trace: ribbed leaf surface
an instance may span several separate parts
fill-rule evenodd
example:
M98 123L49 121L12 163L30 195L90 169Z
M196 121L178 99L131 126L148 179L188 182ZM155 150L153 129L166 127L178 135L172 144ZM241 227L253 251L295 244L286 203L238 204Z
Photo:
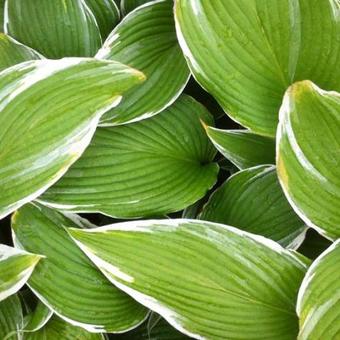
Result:
M19 43L7 35L0 32L0 71L1 71L9 67L22 62L32 60L41 59L41 55L32 49Z
M41 256L33 254L28 253L21 250L6 246L0 244L0 301L4 300L9 296L17 292L26 282L32 273L35 267L41 258Z
M340 254L340 241L337 241L320 256L312 265L309 269L303 281L299 294L297 309L300 319L300 331L298 340L338 339L340 335L340 274L339 270Z
M130 12L141 5L142 5L148 2L152 2L149 0L121 0L120 4L121 10L124 15L128 14Z
M268 164L275 164L275 140L271 138L258 135L246 130L223 130L211 127L207 127L206 130L208 136L215 146L223 155L240 169L244 169L259 165Z
M295 339L298 331L298 321L295 311L295 303L298 290L306 269L304 264L294 255L270 240L223 225L194 220L151 220L122 223L84 231L75 229L68 230L80 247L113 283L138 301L164 317L168 322L181 331L198 339Z
M340 90L340 46L339 42L340 28L340 8L338 0L218 0L211 1L192 0L176 0L176 11L177 30L180 43L195 77L219 102L226 112L236 121L260 134L274 136L278 120L278 113L284 93L289 85L298 80L310 79L323 88L331 90Z
M295 83L287 92L280 114L280 122L277 139L278 147L278 173L282 187L295 210L308 225L316 229L329 238L336 239L340 237L340 163L339 152L340 136L339 132L340 126L340 94L333 92L325 92L309 81Z
M84 226L82 222L74 216L72 220L57 212L50 209L32 205L27 205L16 212L12 220L12 226L15 238L15 244L29 251L35 251L46 256L46 259L41 260L28 282L29 286L38 297L42 301L59 316L74 325L80 326L92 332L114 332L125 331L136 326L143 321L146 316L147 311L128 296L112 285L91 263L70 238L64 228Z
M38 301L37 305L32 313L30 313L27 317L26 315L27 320L27 324L25 325L24 332L34 332L39 330L45 326L46 324L51 318L53 314L53 311L51 310L45 305L40 301Z
M306 228L302 220L298 217L290 206L281 189L278 180L275 167L259 166L238 172L227 180L222 186L213 193L200 215L200 219L229 225L275 240L284 246L297 247L302 242Z
M90 57L95 55L101 44L101 40L100 31L94 16L83 0L39 0L39 6L36 0L11 0L7 2L7 10L6 14L8 19L5 26L6 33L28 46L33 48L48 58L55 59L65 57Z
M23 325L23 319L22 308L20 300L17 295L13 295L4 300L0 302L0 339L13 340L21 340L20 334L16 332L22 329Z
M101 33L102 39L106 39L106 38L110 33L118 22L120 18L120 13L118 8L114 0L100 0L102 1L94 0L84 0L94 15Z
M58 60L48 60L34 61L20 64L7 69L0 73L0 193L0 219L24 204L34 199L60 178L67 170L69 166L77 160L89 143L95 131L99 119L106 110L118 104L122 93L141 81L142 74L119 63L91 59L73 58Z
M97 129L94 139L84 154L59 182L38 199L43 203L65 210L84 212L100 212L115 217L126 218L144 216L157 216L167 213L181 210L201 198L215 183L219 167L213 162L215 151L204 131L199 119L207 120L211 122L212 118L205 108L190 97L184 95L169 108L156 116L146 120L124 126Z
M83 329L72 325L55 316L54 315L51 319L43 328L36 332L25 335L24 339L27 340L102 340L104 339L103 335L90 333Z
M162 0L152 2L128 15L112 32L96 56L98 58L115 60L131 66L141 71L146 75L147 79L140 87L129 92L118 107L104 115L101 121L102 125L114 125L143 119L155 115L171 104L181 93L189 77L189 71L184 57L177 41L173 15L173 1Z

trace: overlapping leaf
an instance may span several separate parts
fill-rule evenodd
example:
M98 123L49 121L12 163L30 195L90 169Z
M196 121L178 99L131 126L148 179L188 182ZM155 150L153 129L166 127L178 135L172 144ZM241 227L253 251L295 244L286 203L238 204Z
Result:
M300 319L300 330L298 340L338 339L340 332L340 274L339 270L340 254L340 241L338 241L329 248L312 264L307 273L300 288L297 309Z
M98 334L90 333L83 329L72 325L64 321L56 316L53 316L43 328L36 332L27 334L24 337L25 340L73 340L77 339L82 340L101 340L105 339L102 334Z
M39 301L33 312L30 313L27 317L27 322L23 331L23 332L27 333L28 332L34 332L39 330L45 326L46 324L51 318L53 314L53 311L51 310L45 305L40 301Z
M39 0L39 6L35 0L11 0L7 2L6 12L7 20L5 26L5 30L8 34L24 44L33 48L48 58L77 57L91 57L95 55L102 42L99 29L95 17L83 0Z
M92 59L70 58L55 61L51 60L34 61L20 64L7 69L0 73L0 190L0 218L4 217L25 203L34 199L55 182L65 173L70 165L76 161L90 142L100 117L108 109L118 104L123 92L140 82L143 76L137 71L118 63Z
M84 0L94 15L101 33L102 39L106 39L106 38L110 33L118 22L120 17L120 13L118 8L114 0L100 0L102 1L94 0Z
M35 254L31 254L15 248L9 247L5 245L0 245L0 301L4 300L9 296L17 292L26 282L32 273L35 267L41 258L41 256Z
M122 12L125 16L127 14L136 8L148 2L152 2L149 0L121 0L120 5Z
M29 286L33 291L51 310L71 324L82 327L92 332L118 332L125 331L136 326L143 321L147 313L145 309L115 287L99 272L79 249L70 238L64 228L83 226L82 220L68 218L50 209L27 204L15 214L12 220L12 226L15 237L15 244L29 251L35 251L46 256L37 266L28 283Z
M208 136L215 146L223 155L240 169L244 169L259 165L268 164L275 164L275 143L274 139L258 135L246 130L223 130L211 127L206 127L206 129Z
M212 118L203 106L190 97L183 95L171 107L152 118L124 126L97 129L94 139L79 161L74 164L63 178L39 198L40 202L66 210L81 212L100 212L115 217L126 218L144 216L157 216L167 213L181 210L201 198L212 187L216 180L218 167L213 161L215 150L209 141L198 119L212 122Z
M302 220L298 217L290 206L282 191L278 181L275 167L271 166L259 166L253 168L247 169L237 173L231 177L218 189L212 195L200 215L200 219L226 224L257 234L270 238L278 242L284 246L289 246L294 248L300 244L303 240L306 229Z
M19 298L17 295L13 295L4 300L0 302L0 339L7 340L21 340L20 331L23 327L23 316L21 303Z
M41 59L42 57L41 55L32 49L19 43L7 35L0 32L0 71L1 71L9 67L14 65L25 61Z
M254 131L265 135L274 136L277 127L278 113L284 93L289 85L298 80L310 79L325 89L340 90L340 46L339 42L340 28L340 8L338 0L217 0L213 1L191 0L176 0L176 11L177 30L180 43L195 77L201 85L214 95L226 112L235 120Z
M295 83L287 92L280 114L280 122L277 141L278 145L278 174L284 190L292 205L306 223L315 228L327 237L335 239L340 237L340 159L339 154L340 136L338 132L340 127L340 94L333 92L325 92L308 81Z
M144 73L148 79L140 87L129 92L118 107L105 114L101 121L102 125L114 125L143 119L155 115L171 104L181 93L189 77L189 70L176 38L175 28L173 16L173 1L159 0L150 3L129 14L112 32L96 56L98 58L115 60L136 68Z
M164 317L168 322L181 331L198 339L206 338L211 339L295 339L298 331L298 321L295 311L295 303L298 289L306 270L305 264L292 254L270 240L223 225L193 220L151 220L121 223L96 229L82 230L70 229L70 233L80 247L113 283L138 301Z

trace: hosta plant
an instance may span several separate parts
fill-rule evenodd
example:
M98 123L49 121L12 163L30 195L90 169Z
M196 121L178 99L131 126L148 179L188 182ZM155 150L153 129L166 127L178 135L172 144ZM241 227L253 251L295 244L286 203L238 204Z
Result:
M143 340L209 339L340 340L340 0L0 0L0 340L136 339Z

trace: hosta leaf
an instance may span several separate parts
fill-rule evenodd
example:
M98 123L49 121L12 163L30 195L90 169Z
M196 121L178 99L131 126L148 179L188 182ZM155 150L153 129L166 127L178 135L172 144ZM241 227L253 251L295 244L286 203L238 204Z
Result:
M339 270L340 254L340 242L339 240L329 248L312 264L307 273L300 288L298 300L297 309L300 319L300 331L298 339L303 340L338 339L340 334L340 274Z
M79 246L115 285L129 294L138 301L164 317L173 326L184 333L199 339L295 339L298 331L298 321L295 311L295 303L298 289L306 269L304 264L289 252L270 240L223 225L195 220L151 220L122 223L84 231L74 229L68 230Z
M114 0L100 0L102 1L94 0L85 0L86 3L91 10L95 17L101 33L102 38L105 39L113 29L118 22L120 18L120 13L118 8Z
M206 127L206 129L208 136L215 146L223 155L240 169L244 169L263 164L275 164L275 143L274 139L254 134L247 130L222 130L211 127Z
M254 131L265 135L274 136L277 127L278 113L284 93L288 86L298 80L310 79L325 89L340 90L340 46L339 42L340 28L340 8L338 0L217 0L213 1L191 0L176 0L176 14L177 30L180 43L195 77L219 102L226 112L235 120Z
M121 0L120 6L121 6L122 13L125 15L127 14L136 8L148 2L152 2L149 0Z
M25 324L24 332L34 332L39 330L46 325L46 324L51 318L53 314L53 311L51 310L45 305L40 301L39 301L35 309L32 313L28 315L28 321L26 325Z
M278 175L285 192L295 210L308 225L315 228L327 237L335 239L340 237L340 165L339 150L340 136L338 132L340 125L340 94L333 92L325 92L308 81L295 83L287 92L280 114L280 122L277 141L278 147Z
M36 332L25 335L24 339L27 340L73 340L77 339L82 340L100 340L104 339L103 335L99 334L90 333L83 329L72 325L55 316L54 315L51 319L43 328Z
M118 107L105 114L101 121L102 125L114 125L143 119L155 115L171 104L181 93L189 77L189 70L177 41L173 16L173 1L154 1L129 14L112 32L96 56L98 58L116 60L140 70L146 75L147 79L140 87L128 92Z
M5 0L0 0L0 33L3 32L4 32L4 14Z
M258 166L238 172L231 177L218 189L212 195L200 215L200 219L226 224L254 233L270 238L284 246L297 247L303 239L306 228L303 223L290 206L281 189L274 166Z
M14 214L12 221L15 244L29 251L34 251L47 256L38 265L27 284L39 298L45 304L59 316L74 325L82 327L93 332L116 332L125 331L136 326L143 321L147 313L145 309L115 287L98 271L68 236L65 227L79 227L81 220L74 221L55 211L42 207L31 205L26 205Z
M41 258L41 256L33 254L28 253L21 250L6 246L7 245L0 245L0 301L5 299L9 296L17 292L26 282L32 273L35 267Z
M53 59L69 56L90 57L94 55L101 45L101 38L99 29L94 16L83 0L39 0L39 7L36 0L11 0L7 2L6 12L7 18L5 26L6 33L28 46L33 48L41 53L46 57Z
M203 106L190 97L183 95L171 107L152 118L128 125L108 128L99 128L91 144L79 161L72 167L63 178L39 199L42 203L65 210L84 212L100 212L114 217L127 218L143 216L157 216L168 213L181 210L201 198L216 181L218 166L212 162L215 152L206 135L198 119L212 121L212 117Z
M20 64L7 69L0 73L0 190L0 218L7 215L22 205L32 200L38 196L61 177L72 163L79 157L90 142L100 117L106 110L119 103L122 93L141 81L142 74L119 63L103 61L92 59L70 58L68 59L34 61Z
M25 61L41 59L42 57L41 55L32 49L19 43L7 35L0 32L0 71L1 71L9 67L14 65Z
M17 295L13 295L4 300L0 302L0 339L5 340L21 340L21 336L18 332L22 329L23 325L23 316L21 303L19 298Z

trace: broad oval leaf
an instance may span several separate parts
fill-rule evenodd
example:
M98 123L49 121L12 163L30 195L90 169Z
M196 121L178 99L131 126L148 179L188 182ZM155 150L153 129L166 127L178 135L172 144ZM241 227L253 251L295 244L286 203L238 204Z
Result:
M89 143L95 131L99 119L106 110L118 104L123 92L140 82L143 75L137 71L118 63L93 59L70 58L58 60L45 60L22 63L7 69L0 73L0 195L0 219L24 204L34 199L60 178L67 170L69 166L77 160Z
M106 39L106 38L110 33L118 22L120 18L120 13L118 8L114 0L100 0L102 1L94 0L85 0L86 4L90 8L96 19L99 28L101 33L102 39Z
M97 129L95 136L88 149L61 180L40 197L39 201L50 206L67 210L81 212L98 212L115 217L124 218L134 218L142 216L156 216L181 210L201 198L215 184L219 167L213 161L215 151L198 119L212 121L212 117L203 106L190 97L183 95L171 107L152 118L128 125Z
M206 131L208 136L219 152L240 169L244 169L263 164L275 164L275 140L271 138L258 135L246 130L223 130L207 126Z
M153 1L151 0L121 0L120 5L122 13L125 15L127 14L136 8L144 4Z
M338 240L319 257L315 261L307 272L300 289L298 299L297 310L300 320L300 330L298 340L337 339L340 333L340 325L339 321L340 317L340 274L339 270L340 254L340 241Z
M159 113L172 103L181 93L189 77L189 71L184 57L177 41L173 16L173 2L166 0L157 0L140 7L125 17L121 23L113 30L96 57L102 59L109 59L118 61L142 71L148 79L138 88L128 92L119 106L105 114L101 120L101 124L106 126L126 123L144 119Z
M295 84L288 89L280 114L280 121L277 140L278 157L277 161L278 173L281 184L291 204L306 224L316 229L328 238L335 239L340 238L340 165L339 150L340 136L338 132L340 127L340 93L328 92L322 90L309 81L303 81Z
M21 303L19 298L17 295L13 295L0 302L0 339L7 340L20 340L22 339L19 332L23 327L23 316Z
M73 324L68 323L54 315L43 328L33 333L26 334L24 338L26 340L73 340L77 339L82 340L103 340L105 339L103 335L99 334L90 333L83 329L72 325Z
M41 258L41 256L39 255L28 253L19 249L9 247L5 245L0 245L0 301L1 301L14 294L24 285L32 273L35 267Z
M94 16L83 0L39 0L39 6L35 0L11 0L6 2L6 13L5 32L22 43L33 48L48 58L55 59L66 57L93 57L101 45L101 38L99 29Z
M74 229L68 230L79 246L115 285L132 296L136 300L162 316L177 329L190 336L200 339L295 339L298 331L298 321L295 311L295 303L298 290L306 269L305 264L292 254L273 241L223 225L195 220L151 220L122 223L84 231Z
M35 332L39 330L45 326L46 324L51 318L53 314L53 311L51 310L45 305L40 301L39 300L33 312L28 315L27 318L28 319L24 329L23 332Z
M238 172L232 176L219 188L213 193L208 202L204 207L199 217L200 219L229 225L257 234L264 236L278 242L283 246L297 248L303 240L306 228L302 220L297 216L285 197L280 186L274 166L258 166Z
M9 67L25 61L42 59L43 57L39 53L28 47L19 43L12 38L5 34L0 33L0 71L1 71Z
M30 204L23 207L14 214L12 220L12 227L14 235L14 243L19 247L40 253L46 256L38 265L27 283L37 297L55 313L66 321L92 332L123 332L135 327L143 321L147 314L147 310L115 287L99 272L79 249L70 238L65 229L71 227L83 227L84 223L79 219L71 219L57 212L44 207L36 206Z
M278 113L284 93L289 85L298 80L310 79L325 89L340 90L340 46L339 42L340 28L340 8L338 0L219 0L212 1L192 0L176 0L176 18L178 38L194 76L202 86L215 96L227 114L241 124L260 134L274 136L278 120Z

